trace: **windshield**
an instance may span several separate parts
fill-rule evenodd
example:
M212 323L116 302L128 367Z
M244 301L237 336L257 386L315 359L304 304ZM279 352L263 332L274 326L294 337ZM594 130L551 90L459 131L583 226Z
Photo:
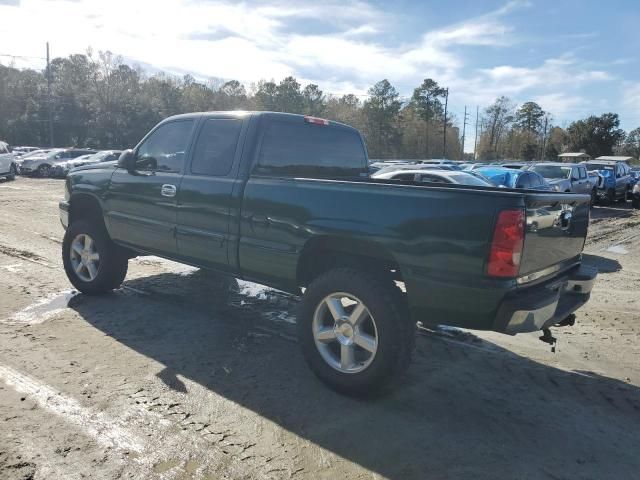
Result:
M100 161L109 156L112 152L110 151L103 151L88 155L87 154L86 158L92 160Z
M452 172L447 176L455 183L474 186L492 186L489 182L472 174Z
M539 165L532 168L533 171L539 174L546 179L565 179L570 178L572 169L571 167L558 166L554 165Z
M614 170L614 166L613 165L599 164L587 164L587 169L588 171L607 170L613 171Z
M58 158L60 157L56 157L63 151L61 150L54 150L47 153L45 157L48 159L53 159Z

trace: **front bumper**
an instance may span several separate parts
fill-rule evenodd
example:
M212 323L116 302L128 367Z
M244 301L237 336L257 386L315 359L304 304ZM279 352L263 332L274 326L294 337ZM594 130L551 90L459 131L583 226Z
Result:
M69 220L69 214L70 206L68 202L64 201L60 201L59 204L59 214L60 220L62 225L65 230L68 228Z
M498 310L494 326L495 331L512 334L537 331L557 324L586 303L589 299L597 274L597 268L584 265L579 265L562 276L540 285L521 289L507 296L501 304Z

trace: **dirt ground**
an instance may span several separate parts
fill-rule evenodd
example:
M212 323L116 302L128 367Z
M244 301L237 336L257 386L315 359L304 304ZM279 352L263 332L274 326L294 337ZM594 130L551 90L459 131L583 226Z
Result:
M370 401L349 399L333 393L317 381L304 364L294 337L296 299L254 284L225 285L194 269L152 257L133 259L124 287L106 297L88 297L73 292L62 270L60 253L62 233L56 205L63 193L62 181L21 178L0 184L0 479L144 478L171 479L415 479L638 479L640 472L640 214L626 206L594 208L585 259L601 269L591 302L578 313L576 327L554 330L559 340L555 354L533 334L513 336L446 329L419 334L414 361L405 381L389 395Z

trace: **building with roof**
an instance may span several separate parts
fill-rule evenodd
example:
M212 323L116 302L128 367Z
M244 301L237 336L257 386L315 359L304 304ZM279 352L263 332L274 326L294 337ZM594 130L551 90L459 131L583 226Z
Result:
M576 162L586 161L591 159L591 156L585 153L581 152L567 152L558 155L558 160L561 162L571 163Z
M596 158L596 160L611 161L620 161L629 163L633 161L633 157L629 156L601 156Z

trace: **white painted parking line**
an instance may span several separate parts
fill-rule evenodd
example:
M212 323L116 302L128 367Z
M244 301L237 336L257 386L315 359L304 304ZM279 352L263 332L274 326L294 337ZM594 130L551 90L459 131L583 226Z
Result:
M119 421L109 418L106 414L84 407L76 400L66 396L40 381L19 372L8 366L0 365L0 379L20 393L26 395L44 409L62 418L69 423L74 424L101 444L105 446L126 451L142 452L144 448L144 442L135 435L127 430Z
M65 290L64 291L52 294L25 308L13 314L2 321L3 323L14 324L27 324L31 325L43 323L68 308L68 303L71 298L77 294L74 290Z
M14 264L12 265L4 265L0 266L0 269L2 269L12 273L18 273L22 271L21 266L23 265L21 264Z

